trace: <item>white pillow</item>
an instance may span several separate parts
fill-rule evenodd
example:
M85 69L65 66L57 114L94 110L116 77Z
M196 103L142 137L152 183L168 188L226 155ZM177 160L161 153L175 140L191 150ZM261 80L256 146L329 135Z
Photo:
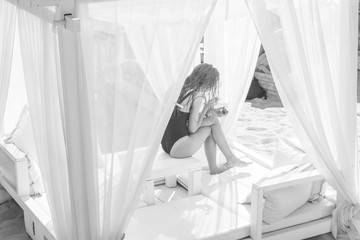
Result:
M12 143L20 150L26 154L31 156L32 157L37 161L37 152L36 150L34 138L29 109L27 105L25 105L19 117L19 119L15 129L11 132L10 136L3 142L8 143Z
M305 152L288 139L284 138L279 138L276 148L274 156L273 168L277 168L292 165L299 165L303 163L308 162Z
M276 222L282 219L309 201L314 203L322 199L323 191L324 193L323 186L324 180L319 180L321 181L310 182L292 186L267 192L264 195L265 201L263 213L263 222L270 224ZM294 165L290 165L278 168L271 171L267 178L262 181L275 177L278 177L283 175L287 175L299 172L310 170L314 168L310 163L304 163L298 166Z
M32 158L30 155L26 155L28 162L30 187L30 195L34 195L39 193L43 193L45 192L42 179L41 173L40 169L38 165Z
M284 218L307 202L311 193L312 186L311 182L303 184L292 186L281 189L268 192L264 193L265 203L263 213L263 222L270 224L276 222Z
M291 166L286 166L277 168L272 170L272 171L262 175L256 180L253 182L259 185L266 180L269 179L281 176L297 168L297 166L293 165L289 165ZM238 197L237 202L242 204L246 204L251 203L252 185L252 183L248 183L241 185L241 189L240 190L238 186L238 191L241 192L241 197Z
M29 170L30 194L43 193L44 191L41 174L38 163L37 153L34 140L32 127L30 115L28 106L25 105L19 117L19 119L15 129L14 129L10 135L4 142L9 144L10 143L14 144L17 148L25 154L28 160Z

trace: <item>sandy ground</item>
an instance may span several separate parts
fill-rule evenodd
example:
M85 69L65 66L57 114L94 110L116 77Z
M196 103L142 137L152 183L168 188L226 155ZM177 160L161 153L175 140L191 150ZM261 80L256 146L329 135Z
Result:
M23 210L20 208L14 200L10 200L0 205L0 239L3 240L29 240L31 239L26 233L24 222Z

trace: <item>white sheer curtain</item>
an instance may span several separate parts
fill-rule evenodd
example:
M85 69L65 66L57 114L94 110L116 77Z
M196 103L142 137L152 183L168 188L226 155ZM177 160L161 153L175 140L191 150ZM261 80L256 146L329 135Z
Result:
M5 0L0 0L0 70L0 131L0 138L3 133L3 123L7 97L8 93L10 77L13 52L16 17L17 10L16 6L9 2Z
M220 102L228 103L229 114L223 119L222 124L224 132L227 133L232 127L239 115L242 105L245 100L247 94L252 80L260 48L260 41L249 12L244 1L232 0L227 1L219 1L216 6L213 16L205 33L204 42L204 54L205 62L210 63L219 70L220 76Z
M83 71L79 82L74 84L79 85L79 106L82 123L79 136L71 140L78 143L66 149L71 157L78 153L86 158L79 160L79 169L71 169L75 173L79 173L77 179L70 177L69 182L76 189L82 187L81 191L70 191L76 202L73 210L79 220L74 224L78 229L78 235L90 239L120 239L126 231L126 227L136 206L155 156L159 148L161 138L184 80L188 74L193 59L216 2L212 0L166 0L162 1L152 0L121 0L109 2L82 2L79 6L79 16L81 20L81 34L80 32ZM80 185L78 179L85 179L85 185ZM66 114L71 114L71 109L65 109ZM74 126L68 121L69 129ZM87 207L84 212L83 206Z
M60 76L56 64L58 63L57 54L58 48L56 40L56 35L52 30L52 22L46 22L45 19L49 20L54 19L54 12L48 9L39 8L31 10L32 14L26 10L19 9L18 16L21 50L24 68L25 79L27 96L37 153L40 167L50 209L57 239L72 239L72 230L75 228L71 213L71 207L69 203L69 187L65 146L60 111L59 95L58 84L60 80Z
M357 234L354 225L359 226L354 216L357 212L359 221L359 202L360 194L359 189L360 179L359 162L357 156L356 106L357 26L358 0L345 1L335 0L307 0L301 1L277 0L257 1L247 0L248 5L251 12L269 61L274 78L282 100L295 129L311 161L325 178L337 191L339 197L344 199L347 203L341 212L335 211L335 218L339 216L339 228Z

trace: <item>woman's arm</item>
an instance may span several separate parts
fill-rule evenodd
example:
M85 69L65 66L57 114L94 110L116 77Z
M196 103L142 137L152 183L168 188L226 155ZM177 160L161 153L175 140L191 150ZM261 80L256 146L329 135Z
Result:
M204 104L205 100L203 97L196 97L193 102L191 108L189 119L189 123L188 128L190 133L195 133L200 127L207 126L214 124L214 116L206 117L206 114L212 106L213 103L211 102L205 105L201 112L201 106Z

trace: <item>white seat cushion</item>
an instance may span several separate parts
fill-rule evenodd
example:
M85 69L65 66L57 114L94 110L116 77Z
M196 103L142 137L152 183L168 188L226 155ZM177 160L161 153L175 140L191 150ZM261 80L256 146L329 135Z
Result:
M174 240L207 239L238 239L249 236L249 231L250 225L249 221L245 220L219 205L213 201L201 195L196 196L148 207L137 209L134 214L125 233L128 240L153 240L170 239Z
M335 204L330 201L326 199L324 199L319 202L314 204L307 202L306 204L299 208L283 219L272 224L263 224L263 233L270 232L276 230L285 228L290 226L294 226L298 224L304 223L330 216L331 216L332 212L335 208Z
M156 179L164 177L169 176L185 173L188 173L194 171L201 170L202 166L202 162L194 157L184 158L173 158L168 155L168 154L161 150L159 150L159 151L154 162L150 175L148 179Z
M283 219L273 224L269 224L263 223L263 233L271 232L277 230L282 229L300 224L309 222L326 217L331 216L332 212L335 208L335 204L327 199L324 199L319 202L314 204L309 202L305 204L299 208ZM236 214L250 222L251 220L251 204L237 204Z

